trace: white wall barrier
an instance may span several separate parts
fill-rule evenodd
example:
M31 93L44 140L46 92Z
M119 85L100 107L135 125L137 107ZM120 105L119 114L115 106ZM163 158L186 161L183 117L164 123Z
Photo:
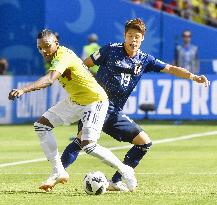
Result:
M155 111L149 113L149 118L154 119L170 119L175 120L179 119L196 120L217 120L217 79L215 75L209 75L208 77L211 82L211 86L209 88L205 88L204 86L185 79L172 78L171 76L162 74L163 75L144 75L135 89L129 98L124 108L125 113L134 119L144 119L145 113L139 109L139 105L153 103L157 107ZM15 77L5 76L0 76L0 84L1 88L0 95L0 124L16 124L29 122L33 122L39 118L48 108L67 96L66 92L59 86L58 82L48 88L23 95L22 97L12 102L8 100L8 94L11 89L14 88L20 87L37 79L37 76L30 77L26 76L19 76Z

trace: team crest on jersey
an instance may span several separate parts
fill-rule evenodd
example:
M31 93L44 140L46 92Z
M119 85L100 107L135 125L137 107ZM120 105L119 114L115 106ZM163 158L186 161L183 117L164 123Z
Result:
M136 63L134 70L134 74L138 75L141 71L142 67L142 66L139 62L137 65Z

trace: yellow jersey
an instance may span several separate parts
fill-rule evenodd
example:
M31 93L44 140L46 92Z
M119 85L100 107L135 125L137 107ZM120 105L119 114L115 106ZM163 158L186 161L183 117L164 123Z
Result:
M62 74L58 79L63 88L66 90L69 95L71 100L76 103L82 105L87 105L97 101L107 100L107 95L104 90L97 82L88 69L83 63L83 61L71 50L65 47L60 46L57 51L50 64L49 72L52 70L57 71Z

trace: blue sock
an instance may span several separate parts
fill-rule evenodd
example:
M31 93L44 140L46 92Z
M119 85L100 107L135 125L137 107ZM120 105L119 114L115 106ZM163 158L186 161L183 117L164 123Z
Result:
M81 140L77 138L75 138L65 149L61 157L61 159L63 166L65 169L71 164L75 161L78 155L81 150Z
M125 156L124 161L123 163L133 168L134 168L138 165L140 161L144 156L150 148L152 144L151 141L150 143L142 145L135 145L129 150ZM121 179L122 176L118 171L113 175L112 180L115 183L122 180Z

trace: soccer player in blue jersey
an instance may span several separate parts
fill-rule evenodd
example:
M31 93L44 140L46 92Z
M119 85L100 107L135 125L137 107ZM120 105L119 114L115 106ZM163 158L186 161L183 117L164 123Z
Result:
M152 143L147 133L146 133L136 123L123 113L122 109L128 98L140 79L142 75L152 71L168 73L176 76L182 78L190 79L199 83L204 83L206 87L210 84L205 76L198 76L191 73L183 68L167 64L159 60L148 54L142 52L140 49L141 44L143 40L146 29L144 22L138 18L137 19L133 19L127 22L125 26L125 39L124 43L116 43L104 46L88 58L84 60L84 64L88 67L92 67L94 65L98 65L99 69L95 77L98 83L103 87L107 94L110 102L109 107L102 131L111 136L117 140L131 143L134 145L127 153L124 159L124 163L134 168L138 165L140 161L151 147ZM80 143L81 143L80 138L82 126L82 122L79 122L78 131L78 137L74 139L74 141L66 147L61 158L64 167L66 168L75 161L81 148ZM129 191L121 180L122 176L119 172L116 172L112 178L110 185L110 190Z

